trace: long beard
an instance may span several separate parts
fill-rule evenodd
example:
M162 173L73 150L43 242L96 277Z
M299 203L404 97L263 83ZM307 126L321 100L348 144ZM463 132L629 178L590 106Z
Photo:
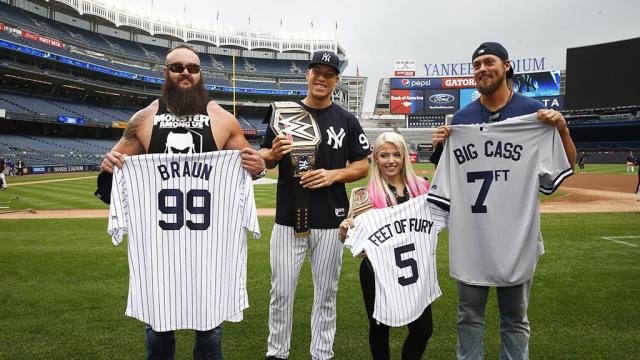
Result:
M206 109L209 99L202 77L194 86L187 88L182 88L178 87L177 82L172 81L169 77L165 77L165 81L162 87L162 96L167 105L168 109L176 116L189 115L197 114Z
M483 85L479 82L477 82L477 89L480 94L485 95L490 95L494 93L501 85L506 79L506 73L503 73L501 77L495 81L486 85Z

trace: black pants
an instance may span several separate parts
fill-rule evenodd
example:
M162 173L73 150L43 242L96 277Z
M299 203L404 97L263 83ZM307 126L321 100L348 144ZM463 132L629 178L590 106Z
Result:
M360 268L360 281L369 323L369 344L373 360L390 360L389 337L390 326L377 322L373 317L375 300L375 276L370 261L365 258L362 262ZM409 332L403 346L402 353L402 360L408 360L421 359L426 347L427 343L433 332L433 324L431 306L429 305L424 311L420 317L407 325Z

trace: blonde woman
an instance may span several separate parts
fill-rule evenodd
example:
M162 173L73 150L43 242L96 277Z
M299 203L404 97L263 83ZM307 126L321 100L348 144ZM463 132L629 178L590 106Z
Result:
M402 135L392 132L385 132L377 137L374 146L370 170L371 178L367 188L372 204L374 208L383 208L403 203L411 198L427 193L429 185L425 179L417 176L411 166L407 146ZM389 333L390 327L377 321L373 318L375 298L375 274L372 266L365 254L360 267L360 281L367 314L369 322L369 344L373 360L390 359L389 340ZM421 359L433 330L431 306L428 306L419 318L408 324L409 332L402 349L402 360ZM340 239L344 241L348 228L352 226L352 219L345 219L340 225L339 232Z

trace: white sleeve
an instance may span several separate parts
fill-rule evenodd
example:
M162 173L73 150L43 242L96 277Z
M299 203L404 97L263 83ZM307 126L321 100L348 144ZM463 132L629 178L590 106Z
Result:
M449 212L444 210L437 205L431 202L427 202L426 206L428 206L430 211L431 217L436 227L436 233L438 233L444 229L448 228Z
M540 159L539 168L539 186L541 192L548 195L554 192L567 177L571 176L573 172L567 158L562 141L558 132L554 126L546 130L539 144Z
M252 232L254 239L260 238L261 234L260 232L254 195L253 182L251 176L247 171L243 171L244 177L243 182L244 190L243 192L244 198L242 203L243 205L242 217L243 215L242 223L243 227Z
M112 237L112 241L115 246L117 246L121 243L123 236L127 233L128 221L128 213L129 209L128 204L128 199L126 183L123 170L116 167L113 172L112 187L110 201L110 209L108 227L107 231Z
M450 179L450 163L451 161L450 148L451 138L445 143L441 158L437 165L435 173L431 183L427 198L427 199L431 204L435 205L445 212L449 213L451 192ZM452 133L451 136L455 136Z
M365 249L366 242L365 240L367 227L365 221L366 215L370 212L362 214L354 219L354 227L349 229L347 232L345 241L344 246L348 248L352 253L354 257L359 256Z

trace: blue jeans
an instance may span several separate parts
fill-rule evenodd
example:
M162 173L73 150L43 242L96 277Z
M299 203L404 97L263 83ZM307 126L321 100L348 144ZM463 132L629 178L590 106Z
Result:
M500 316L500 334L501 338L499 360L528 359L530 329L527 314L529 294L532 279L522 284L510 287L496 287ZM484 358L483 339L485 327L484 315L488 294L490 287L469 285L458 281L458 308L457 331L458 335L457 360L475 360Z
M145 325L145 346L147 353L146 360L170 360L174 359L175 351L175 340L174 331L161 332L157 332L152 329L150 325ZM222 325L220 325L212 330L204 331L196 331L195 342L193 350L193 357L197 360L223 360L221 344L222 332Z

